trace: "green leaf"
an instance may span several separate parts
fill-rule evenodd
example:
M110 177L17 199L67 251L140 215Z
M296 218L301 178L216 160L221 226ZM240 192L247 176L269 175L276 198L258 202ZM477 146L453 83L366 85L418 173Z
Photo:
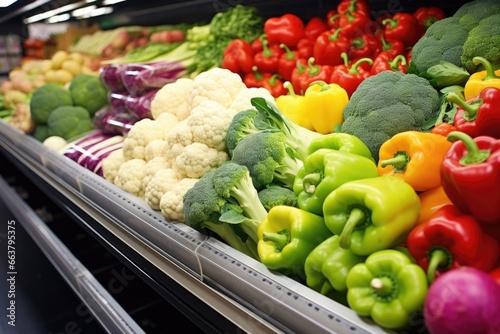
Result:
M444 61L440 61L439 63L427 69L427 74L434 80L436 87L445 87L453 85L464 85L471 75L463 68L457 66L449 62Z

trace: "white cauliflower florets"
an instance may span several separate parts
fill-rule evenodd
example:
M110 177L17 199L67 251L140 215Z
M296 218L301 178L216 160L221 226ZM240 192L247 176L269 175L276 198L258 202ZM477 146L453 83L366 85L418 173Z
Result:
M160 201L165 192L174 187L176 183L180 181L175 170L168 168L157 171L147 185L145 191L144 197L147 204L154 210L160 210Z
M162 113L155 121L159 123L163 126L163 127L165 134L164 133L164 138L166 141L170 132L179 122L178 118L176 116L169 113Z
M152 141L145 147L144 158L147 162L157 157L166 157L166 156L168 149L168 145L167 141L157 139Z
M130 130L124 140L123 145L123 153L126 160L135 159L145 159L145 147L151 142L155 140L164 140L165 134L162 124L153 120L145 118L135 123Z
M261 97L275 104L275 99L269 91L265 88L260 87L258 88L253 87L251 88L246 88L239 92L234 99L229 108L235 113L246 110L255 108L251 103L251 98L257 97Z
M186 120L187 124L191 130L193 142L197 142L205 144L210 148L214 148L220 151L226 149L226 135L228 128L232 121L234 114L233 112L220 104L213 101L207 100L202 102L199 106L193 109L190 116Z
M144 191L143 184L144 172L146 165L146 161L141 159L132 159L122 163L119 168L116 176L114 180L114 184L129 193L135 196L140 198L144 198Z
M234 73L227 69L219 68L213 68L207 71L202 72L193 79L194 80L188 99L192 110L206 100L211 100L219 103L225 107L228 108L238 93L246 87L241 78L238 74Z
M213 170L229 159L229 154L225 151L221 151L208 147L206 144L195 142L183 148L181 152L173 161L172 167L189 178L201 178L204 174Z
M125 161L123 154L123 149L117 149L111 153L105 158L103 159L102 164L103 177L110 182L113 183L120 167Z
M193 85L193 79L187 78L179 78L174 82L164 85L156 94L152 101L150 106L152 118L156 120L161 114L168 113L176 116L179 121L186 119L189 116L191 109L189 102L188 97Z
M146 166L145 166L143 182L143 187L145 190L148 184L157 172L160 170L166 169L171 167L169 161L167 161L166 157L157 157L147 162Z
M194 186L198 179L188 178L184 178L175 184L171 189L164 193L160 200L160 209L162 214L167 220L171 220L179 222L184 222L183 202L183 198L186 192Z

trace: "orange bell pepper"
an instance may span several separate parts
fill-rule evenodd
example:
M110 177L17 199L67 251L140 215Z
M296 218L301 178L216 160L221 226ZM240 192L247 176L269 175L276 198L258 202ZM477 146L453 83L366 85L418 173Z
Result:
M414 188L415 191L425 191L437 187L441 184L440 170L441 162L452 144L445 137L437 134L414 131L406 131L397 134L382 144L379 150L378 172L380 176L386 176L390 175L400 177Z
M443 186L438 186L438 187L430 189L419 194L421 205L421 210L418 223L421 223L427 220L441 207L452 203L444 191Z

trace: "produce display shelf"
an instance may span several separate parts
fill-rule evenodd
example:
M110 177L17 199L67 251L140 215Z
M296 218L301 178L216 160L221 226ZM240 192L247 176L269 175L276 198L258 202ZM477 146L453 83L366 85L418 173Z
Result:
M314 291L289 277L269 271L264 265L215 239L204 235L184 224L166 221L160 212L154 211L143 201L127 193L66 157L53 151L4 122L0 122L0 146L3 152L16 166L20 171L33 181L79 223L117 255L128 261L128 266L157 291L196 322L207 332L290 333L388 333L367 319L360 317L350 309ZM64 248L53 246L52 251L56 253ZM179 298L179 286L184 294ZM79 278L71 278L77 282ZM73 275L67 271L66 275Z

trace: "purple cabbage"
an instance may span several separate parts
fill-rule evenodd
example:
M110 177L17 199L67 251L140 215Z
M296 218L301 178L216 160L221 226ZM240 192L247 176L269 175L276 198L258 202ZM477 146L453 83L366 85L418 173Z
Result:
M127 91L122 91L120 92L109 92L108 95L108 103L111 107L116 113L127 113L126 102L126 101L130 96Z
M121 75L121 71L127 66L123 65L113 64L115 65L109 65L105 66L100 69L100 79L103 84L109 91L114 92L119 92L125 90L125 88L122 82Z
M151 118L151 113L150 109L151 103L159 89L153 89L139 96L129 96L126 100L125 104L128 111L136 117L140 119L147 118Z
M103 109L96 113L93 119L93 121L95 128L100 130L104 133L108 135L121 135L125 136L129 132L132 127L139 119L139 118L132 114L128 112L122 113L116 113L111 107L109 108Z

